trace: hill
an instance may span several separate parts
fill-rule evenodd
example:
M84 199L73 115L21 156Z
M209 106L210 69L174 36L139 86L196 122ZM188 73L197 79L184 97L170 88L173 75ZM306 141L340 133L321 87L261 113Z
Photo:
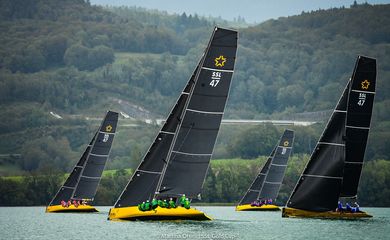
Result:
M205 46L214 23L194 15L175 15L135 8L103 8L89 5L88 1L76 0L51 1L47 0L28 1L28 8L19 1L4 0L0 2L0 28L2 32L0 39L0 152L9 157L0 157L0 163L12 172L15 165L24 170L29 171L57 168L65 172L74 163L90 137L98 122L85 120L101 117L108 108L129 113L129 107L149 111L152 118L165 115L188 79ZM390 159L389 145L390 137L389 83L390 73L390 5L373 5L363 4L345 8L314 11L296 16L268 21L256 26L239 29L240 35L237 65L225 118L274 118L279 119L303 116L296 113L324 111L331 109L351 74L357 54L378 58L378 87L371 134L366 159ZM254 157L267 154L270 150L267 144L277 137L282 129L265 126L223 127L215 152L215 157ZM159 126L136 122L142 118L139 110L130 116L136 120L122 120L116 140L109 165L110 169L135 166L147 148ZM296 153L309 153L323 128L322 123L308 128L299 128ZM252 149L260 149L251 153L235 151L248 142L236 140L246 138L254 140ZM64 118L57 119L50 116L51 110Z

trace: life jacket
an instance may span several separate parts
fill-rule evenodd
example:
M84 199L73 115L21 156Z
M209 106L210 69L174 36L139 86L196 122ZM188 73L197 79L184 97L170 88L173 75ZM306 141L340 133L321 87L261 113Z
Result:
M190 209L190 201L189 200L185 200L184 205L183 203L184 207L184 208L189 209Z
M153 199L151 203L151 207L152 209L156 209L158 206L158 201L155 199Z

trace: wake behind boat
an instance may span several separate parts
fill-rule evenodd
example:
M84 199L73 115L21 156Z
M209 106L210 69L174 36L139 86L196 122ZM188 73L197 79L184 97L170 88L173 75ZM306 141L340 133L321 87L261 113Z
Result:
M284 177L287 164L292 149L294 138L294 131L286 129L280 139L278 144L275 147L260 172L254 180L244 196L236 207L236 211L278 211L281 209L272 203L277 197Z
M109 220L167 220L177 219L212 220L206 214L190 206L191 199L199 198L219 130L229 91L235 63L237 46L237 32L215 27L209 43L199 63L157 136L124 190L109 213Z
M110 111L108 111L100 126L78 162L63 185L59 190L46 209L46 212L97 212L98 210L90 204L93 200L111 149L116 130L118 118L118 113Z
M372 216L360 210L358 205L352 208L348 205L346 209L342 207L342 201L357 200L357 191L363 164L364 157L370 125L375 92L376 78L376 60L368 57L359 56L356 62L355 68L351 79L348 83L326 127L292 193L282 214L283 217L298 217L344 219L352 219L368 217Z

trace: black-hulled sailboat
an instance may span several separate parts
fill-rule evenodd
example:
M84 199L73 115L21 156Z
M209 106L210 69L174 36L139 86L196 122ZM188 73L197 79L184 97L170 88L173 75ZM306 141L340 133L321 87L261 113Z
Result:
M244 196L236 207L236 211L276 211L280 210L278 206L271 203L275 201L278 195L285 173L285 171L289 157L291 153L294 139L294 131L286 129L280 139L278 144L275 147L261 170L254 180Z
M213 32L207 47L199 63L181 94L163 126L124 190L109 213L109 220L149 220L178 219L211 220L202 212L193 208L187 209L183 207L169 208L159 207L149 211L142 211L136 206L145 201L152 201L152 199L176 199L184 194L190 199L199 198L223 115L231 83L235 63L237 46L237 32L216 27Z
M109 155L115 134L118 120L118 113L110 111L108 111L99 128L79 160L68 177L46 209L46 212L97 212L96 208L90 205L93 200Z
M326 218L353 218L372 217L364 212L359 210L354 212L338 209L338 200L357 199L357 193L370 126L373 105L375 93L376 77L376 60L368 57L360 56L357 59L354 71L335 109L332 114L326 127L312 154L310 159L298 181L283 211L283 217L303 217Z

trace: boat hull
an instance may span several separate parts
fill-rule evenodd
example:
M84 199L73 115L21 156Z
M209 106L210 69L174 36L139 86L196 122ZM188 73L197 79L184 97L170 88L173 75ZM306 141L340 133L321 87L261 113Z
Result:
M108 220L152 220L213 220L211 218L201 211L193 208L187 209L183 207L171 208L164 208L158 207L154 210L146 211L140 211L136 205L131 207L119 208L114 208L110 209Z
M88 205L80 205L77 207L76 207L73 205L72 205L68 207L64 207L61 205L52 205L54 206L49 206L46 208L46 212L49 213L55 213L74 212L98 212L98 211L95 207Z
M338 212L334 211L320 212L311 211L303 210L292 208L283 208L282 213L282 217L287 217L308 218L316 218L337 219L356 219L367 218L371 218L372 216L362 211L354 213L350 212Z
M236 211L280 211L280 208L278 206L270 204L263 205L258 207L256 206L251 206L250 204L246 204L244 205L239 205L236 207Z

